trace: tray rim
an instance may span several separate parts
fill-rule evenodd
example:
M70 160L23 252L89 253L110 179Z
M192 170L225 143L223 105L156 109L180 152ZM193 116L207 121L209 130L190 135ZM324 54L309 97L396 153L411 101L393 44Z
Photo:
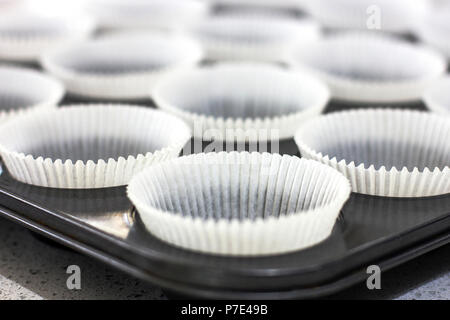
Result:
M126 241L92 226L85 222L64 212L56 212L0 188L0 195L14 200L31 207L36 210L43 211L55 218L67 224L74 225L86 232L92 233L99 237L118 245L123 249L138 253L142 255L146 258L155 259L159 262L166 264L171 264L178 267L186 266L173 256L151 248L147 248L147 250L143 250L139 247L134 247L127 243ZM361 254L371 248L377 246L391 242L404 237L415 231L437 224L442 221L448 220L450 224L450 212L448 213L420 224L396 234L391 235L378 238L375 240L356 247L352 248L347 251L345 259L350 259ZM284 268L277 271L271 271L271 276L282 277L286 277L294 275L305 274L319 268L326 268L331 265L339 263L343 259L336 258L325 262L322 264L316 264L303 268L299 273L299 269L291 268L293 269ZM250 268L246 269L227 268L227 272L236 276L246 277L247 276L266 276L266 272L262 269L254 269ZM11 208L0 201L0 206L16 212L15 208ZM193 267L201 265L200 263L190 263L189 267ZM199 253L194 253L200 255L205 256L218 257L217 256ZM134 222L142 224L137 216ZM450 225L447 227L449 233L450 231ZM36 221L42 225L42 222ZM258 256L253 259L259 259ZM183 248L179 250L185 251Z
M341 291L364 280L367 276L363 270L356 270L344 276L316 287L302 288L287 290L282 290L278 292L266 291L259 292L225 291L203 287L196 287L169 279L165 279L126 262L119 258L85 244L69 236L53 230L49 227L43 225L12 210L0 205L0 216L18 224L34 232L38 233L63 245L73 249L78 252L82 253L122 271L161 287L166 291L179 293L189 295L200 298L219 299L234 299L238 296L239 299L274 299L319 298L325 296ZM403 251L398 255L391 255L373 263L380 266L382 273L386 271L420 256L431 251L450 243L450 232L443 232L443 233L431 238L417 246L413 246Z

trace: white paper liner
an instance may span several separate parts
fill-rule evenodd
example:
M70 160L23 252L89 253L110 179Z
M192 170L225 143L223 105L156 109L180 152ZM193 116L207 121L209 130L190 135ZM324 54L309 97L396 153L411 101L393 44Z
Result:
M0 13L5 13L13 10L17 10L23 7L23 6L25 2L24 0L0 0Z
M373 29L388 32L405 33L413 30L417 24L423 17L427 9L427 0L417 0L413 1L407 0L313 0L307 2L306 10L325 27L336 29L357 29L362 30Z
M437 113L446 115L450 116L450 77L446 77L436 81L433 85L428 88L425 93L423 99L427 107L432 111Z
M101 27L108 29L126 28L133 29L148 28L160 30L175 31L181 31L206 15L209 11L209 7L207 1L193 0L95 0L87 2L87 10L97 18Z
M329 91L323 83L313 77L270 65L246 63L223 63L217 65L197 68L165 78L155 89L153 93L153 98L157 106L185 120L191 127L195 138L208 140L237 141L268 141L273 138L286 139L293 137L297 128L306 120L321 113L324 109L329 99Z
M22 182L45 187L79 189L98 188L118 186L127 184L133 175L149 165L172 158L177 157L184 145L190 138L189 128L181 120L157 110L123 105L89 105L66 107L60 109L32 111L20 116L16 117L0 127L0 153L6 166L13 177Z
M89 98L119 100L135 100L147 98L154 85L165 75L179 69L187 68L197 63L202 57L202 52L198 44L186 37L174 35L165 35L158 33L136 33L122 33L91 41L62 50L44 55L42 62L43 67L64 82L67 89L72 94Z
M226 152L193 155L153 166L135 177L128 186L128 196L136 207L145 226L153 235L175 246L202 252L226 255L267 255L299 250L319 243L330 235L340 211L350 194L349 181L336 171L316 162L295 157L275 154Z
M64 95L65 90L60 82L44 74L31 70L23 68L3 65L0 65L0 124L14 116L26 110L34 108L43 108L54 107L60 102Z
M28 62L33 62L37 61L41 54L47 51L66 46L84 39L88 37L95 29L95 23L90 17L80 14L67 14L63 16L54 16L34 13L23 10L15 11L2 16L0 20L0 59L11 61Z
M232 6L247 7L270 8L276 8L297 9L304 8L308 0L207 0L216 5Z
M231 14L222 16L213 16L205 19L195 26L193 32L204 48L206 57L211 60L241 60L267 62L285 62L291 50L300 43L307 43L318 38L320 34L319 26L311 20L305 19L301 20L288 18L275 15L249 15Z
M447 3L447 6L430 9L420 25L417 28L416 32L422 41L437 49L442 53L448 58L450 58L450 43L448 39L450 32L450 3Z
M354 192L378 196L395 197L425 197L446 194L450 193L450 118L443 118L429 113L407 110L377 109L366 109L368 110L339 112L316 118L305 124L296 134L295 140L303 157L319 161L341 171L350 181Z
M397 38L368 33L355 33L351 32L324 38L307 46L299 46L295 51L292 57L292 64L303 70L312 72L325 81L330 87L333 98L356 102L379 103L391 103L408 102L420 100L426 88L435 80L446 72L446 60L441 55L423 46L410 44Z

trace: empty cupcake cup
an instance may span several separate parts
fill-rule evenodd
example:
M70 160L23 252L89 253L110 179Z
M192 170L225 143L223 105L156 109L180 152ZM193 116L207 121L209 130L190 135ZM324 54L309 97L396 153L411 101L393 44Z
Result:
M189 128L181 120L157 110L121 105L87 105L35 111L31 111L12 119L0 127L0 151L3 161L11 175L18 181L34 185L57 188L81 189L111 187L127 184L133 175L149 165L178 156L184 145L191 137Z
M182 73L175 74L166 78L157 85L153 93L153 98L157 106L185 120L191 127L196 139L224 141L269 141L274 137L281 139L292 139L297 128L307 119L319 114L324 110L329 98L328 88L320 81L313 77L271 65L246 63L223 63L216 65L196 68Z
M159 33L137 33L133 32L115 34L73 46L44 55L41 62L46 70L63 81L69 93L76 96L95 99L122 100L138 100L147 98L154 85L163 77L169 73L194 65L202 58L202 52L200 48L195 42L188 38L176 35L166 35Z
M128 187L128 195L138 211L140 218L149 232L158 238L175 246L204 253L227 255L261 255L278 254L298 250L318 244L330 235L340 211L350 194L350 183L338 172L317 162L290 156L281 156L277 154L237 152L227 153L222 152L192 155L152 166L133 178Z
M69 45L84 39L88 37L95 29L95 24L91 18L87 16L79 14L73 14L60 16L32 13L25 11L14 11L4 15L0 20L0 59L9 61L32 62L37 62L40 56L45 52Z
M144 28L165 31L181 31L206 15L210 9L206 1L196 0L129 0L125 1L121 0L91 0L87 5L87 11L93 15L98 21L101 27L105 29L116 29L120 28L137 29Z
M356 33L352 32L326 37L308 46L300 46L295 50L291 61L293 65L315 74L329 85L333 99L351 102L379 104L405 104L420 101L425 90L431 83L443 75L446 70L446 60L441 55L423 46L410 44L397 38L367 33Z
M0 66L0 124L17 114L29 109L40 108L54 107L60 102L64 95L64 87L60 82L48 76L33 70L10 66Z
M205 50L205 55L207 59L215 61L230 60L243 60L248 61L271 62L277 63L286 62L289 52L300 43L308 43L313 40L317 39L320 33L319 26L314 22L310 20L304 20L292 19L274 15L238 15L214 16L205 19L199 22L193 29L193 33L202 45Z
M450 6L447 2L447 5L441 6L435 6L431 8L427 12L425 18L416 28L416 33L420 39L425 43L440 51L441 53L445 55L447 59L450 59L450 45L448 41L448 36L450 33Z
M404 0L315 0L307 2L306 9L320 24L332 30L341 29L354 29L365 30L370 29L383 32L402 33L404 34L413 31L418 22L423 18L427 8L427 0L421 0L414 1Z
M303 157L321 162L340 171L350 180L354 192L377 196L394 197L421 197L436 196L450 193L450 118L442 117L424 112L405 110L379 109L370 109L366 110L338 112L312 119L296 132L295 140Z
M440 79L426 90L423 99L426 105L431 111L444 115L450 116L450 77L446 77L441 79Z

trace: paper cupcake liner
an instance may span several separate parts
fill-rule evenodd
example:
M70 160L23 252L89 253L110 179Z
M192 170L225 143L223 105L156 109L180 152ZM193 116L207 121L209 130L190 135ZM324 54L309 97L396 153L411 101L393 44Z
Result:
M450 44L448 40L448 36L450 32L450 6L447 2L447 6L442 7L438 7L431 9L427 12L426 16L422 23L416 28L416 32L420 39L424 42L428 44L438 50L448 58L449 60L450 56Z
M439 80L427 89L424 95L423 99L427 107L433 112L445 115L450 116L450 77L446 77Z
M5 13L11 11L9 10L14 10L21 9L23 6L25 2L25 0L0 0L0 12Z
M378 196L395 197L422 197L435 196L450 193L450 143L450 119L437 116L423 112L406 110L373 109L369 110L341 112L319 117L305 124L296 134L295 140L303 157L319 161L336 169L345 175L350 181L354 192Z
M125 1L119 0L94 0L87 3L87 10L99 20L100 26L107 29L128 28L134 29L141 28L150 28L160 30L178 31L184 29L200 19L208 13L209 7L207 1L191 0L129 0Z
M153 235L175 246L202 252L227 255L260 255L275 254L298 250L317 244L326 239L331 233L341 209L351 193L349 183L341 174L319 163L295 157L256 153L226 153L222 152L192 155L151 167L134 178L128 186L128 196L136 207L145 226Z
M200 22L194 28L193 32L205 50L206 58L212 60L242 60L266 62L285 62L291 50L300 43L307 43L318 38L320 33L319 26L311 20L305 20L292 19L275 15L246 15L233 14L221 16L212 16Z
M64 82L68 91L72 94L91 98L117 100L125 99L136 100L147 98L155 83L168 73L191 66L198 62L202 57L201 49L196 43L185 37L172 35L132 33L124 33L95 40L45 55L42 60L43 67Z
M329 97L329 92L324 84L312 77L269 65L245 63L225 63L217 65L197 68L165 78L155 89L153 93L153 98L157 106L183 119L190 124L195 138L208 140L261 141L267 141L273 138L285 139L292 138L299 125L308 118L319 114L324 110Z
M189 128L179 119L156 110L123 105L88 105L67 107L61 109L32 111L11 120L0 128L0 153L6 166L13 177L22 182L45 187L78 189L99 188L126 185L132 176L147 166L171 158L177 157L184 145L190 138Z
M47 51L66 46L86 38L95 30L95 24L91 18L80 14L72 14L60 17L29 13L24 11L12 11L14 12L3 16L0 20L0 59L12 61L29 62L37 61L41 54Z
M270 8L275 9L279 8L290 9L303 9L306 5L307 0L281 0L283 1L277 0L208 0L212 3L217 6L237 6L247 8L245 7L264 8Z
M367 33L347 33L324 38L307 46L299 46L295 51L292 57L292 64L303 70L312 72L325 81L331 89L333 98L351 101L375 103L393 103L420 100L426 88L435 80L446 72L446 62L444 57L425 47L408 43L396 38Z
M281 19L293 19L301 22L301 21L305 19L305 14L301 7L297 5L287 6L289 5L277 1L281 5L277 6L276 4L257 4L247 3L249 4L225 3L226 4L219 3L214 6L213 16L229 16L238 15L244 17L250 17L254 16L262 18L265 16L272 17L278 17Z
M64 95L64 88L61 83L54 79L38 72L23 68L3 65L0 65L0 124L14 116L26 110L34 108L41 108L54 107L60 102Z
M324 0L307 1L306 10L325 27L336 29L357 29L362 30L373 29L388 32L403 33L408 32L414 29L418 21L422 20L427 8L427 2L423 0L412 1L406 0L338 0L334 1Z

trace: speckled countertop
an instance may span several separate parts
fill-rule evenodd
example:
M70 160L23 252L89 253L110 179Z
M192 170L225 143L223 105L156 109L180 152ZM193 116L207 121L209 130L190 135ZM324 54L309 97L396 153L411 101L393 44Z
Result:
M155 287L110 268L99 262L70 250L47 243L38 239L27 230L0 217L0 300L11 299L166 299L165 295L160 288ZM450 246L446 246L390 271L383 273L382 278L382 290L370 291L363 284L356 286L330 298L334 299L339 298L351 299L355 298L364 299L450 299ZM67 277L66 268L70 265L79 265L82 271L82 285L81 290L68 290L66 284Z

